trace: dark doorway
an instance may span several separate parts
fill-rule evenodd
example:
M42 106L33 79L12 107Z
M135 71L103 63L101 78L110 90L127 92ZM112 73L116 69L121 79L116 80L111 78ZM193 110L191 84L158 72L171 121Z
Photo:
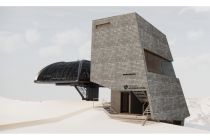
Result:
M178 125L182 125L182 121L175 120L174 119L173 124Z
M129 113L129 92L122 92L121 95L121 113Z
M121 113L125 113L138 114L143 114L144 111L148 105L148 103L147 96L142 94L131 92L133 91L128 91L126 92L121 92Z
M139 101L137 97L132 93L131 94L131 113L134 114L143 114L143 110L144 112L143 107L143 103Z

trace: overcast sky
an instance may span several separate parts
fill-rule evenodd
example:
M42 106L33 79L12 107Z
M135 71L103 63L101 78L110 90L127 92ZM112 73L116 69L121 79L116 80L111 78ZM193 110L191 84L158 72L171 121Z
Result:
M32 82L39 70L52 63L60 61L71 61L81 59L90 59L91 31L91 26L92 20L99 18L132 12L136 12L164 33L166 34L174 60L173 63L177 77L180 79L184 93L186 97L201 97L210 96L209 88L210 84L210 26L210 7L122 7L0 7L0 76L0 96L17 99L26 100L70 99L77 100L81 99L74 88L66 86L61 86L36 84Z

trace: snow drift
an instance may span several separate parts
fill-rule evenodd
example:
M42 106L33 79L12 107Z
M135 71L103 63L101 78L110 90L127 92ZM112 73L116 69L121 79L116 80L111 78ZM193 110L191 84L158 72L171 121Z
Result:
M141 126L142 122L139 120L126 120L112 119L108 116L106 111L102 107L100 102L95 102L93 107L93 102L81 101L44 101L40 102L34 101L22 101L9 99L0 97L0 133L209 133L210 131L209 127L210 111L210 98L201 99L193 98L188 99L187 102L189 106L191 117L187 118L185 127L179 126L163 123L148 121L145 126Z

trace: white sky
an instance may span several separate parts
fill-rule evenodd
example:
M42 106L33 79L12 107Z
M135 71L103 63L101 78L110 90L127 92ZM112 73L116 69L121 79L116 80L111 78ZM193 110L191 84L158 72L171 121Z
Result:
M209 44L210 34L210 7L124 7L0 7L0 62L1 66L0 71L0 96L25 100L69 99L78 100L81 98L75 89L71 87L65 86L45 85L33 83L34 78L40 69L52 63L60 61L71 61L79 59L90 59L91 29L91 23L93 19L101 18L105 17L132 12L136 12L160 30L167 36L174 60L173 62L176 74L180 80L186 97L210 96L209 90L210 78L210 48Z

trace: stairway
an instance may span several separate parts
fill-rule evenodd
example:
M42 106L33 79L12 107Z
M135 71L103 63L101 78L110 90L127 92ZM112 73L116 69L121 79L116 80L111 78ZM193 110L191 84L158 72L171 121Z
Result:
M148 99L145 91L132 91L132 92L137 98L140 102L148 102Z
M146 116L145 120L143 121L142 126L144 126L147 120L151 118L151 113L149 105L148 105L143 113L143 116Z
M118 114L112 107L111 109L111 105L110 107L103 108L105 109L111 114Z
M151 115L151 113L149 105L148 105L143 113L143 115L148 115L146 116Z
M111 106L111 102L102 102L102 105L105 110L110 114L118 114Z
M149 105L148 98L146 92L147 91L133 91L132 93L135 95L140 102L144 103L143 107L146 103L147 106L143 113L143 116L145 116L145 118L142 124L144 126L147 120L151 118L151 113Z

